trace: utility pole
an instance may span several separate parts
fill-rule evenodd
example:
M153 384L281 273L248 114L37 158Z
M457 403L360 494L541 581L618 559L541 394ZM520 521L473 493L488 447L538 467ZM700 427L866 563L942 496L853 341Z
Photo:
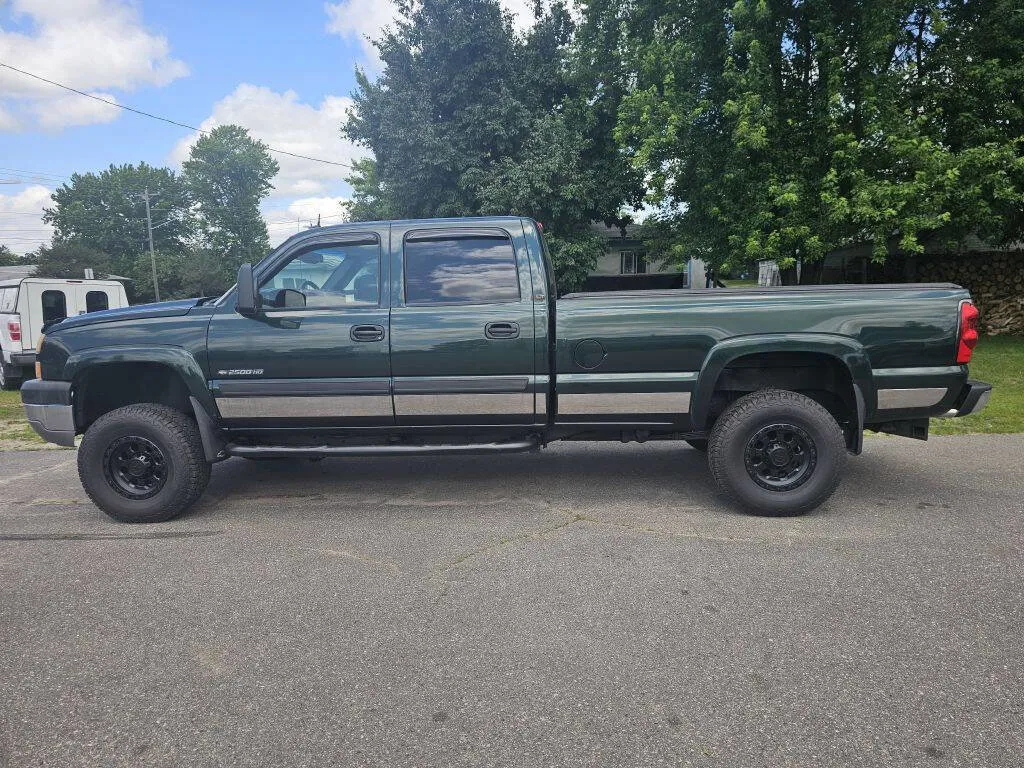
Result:
M157 269L154 249L152 219L151 221L150 195L147 187L142 195L145 202L147 226L149 250L151 258L152 273L155 296L157 303L161 300L158 282Z

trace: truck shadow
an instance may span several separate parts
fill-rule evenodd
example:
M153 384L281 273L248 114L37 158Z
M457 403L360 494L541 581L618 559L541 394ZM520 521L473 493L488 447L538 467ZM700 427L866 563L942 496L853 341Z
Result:
M219 514L240 505L262 508L272 498L278 507L308 506L314 500L318 507L343 505L348 506L490 507L499 503L519 501L531 505L577 508L590 506L645 505L697 507L722 506L703 454L682 444L665 442L640 445L600 444L558 444L540 452L494 456L367 458L326 459L314 462L298 459L252 461L232 459L215 466L210 487L191 515Z

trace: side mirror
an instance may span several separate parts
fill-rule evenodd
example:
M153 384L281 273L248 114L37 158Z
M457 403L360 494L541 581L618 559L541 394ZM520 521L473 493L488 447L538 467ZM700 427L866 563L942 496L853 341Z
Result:
M306 305L306 297L304 293L294 289L287 288L281 290L278 294L276 305L285 308L304 308Z
M256 290L252 264L247 263L240 266L237 275L237 296L236 311L240 314L247 316L252 316L258 313L260 305L260 297Z

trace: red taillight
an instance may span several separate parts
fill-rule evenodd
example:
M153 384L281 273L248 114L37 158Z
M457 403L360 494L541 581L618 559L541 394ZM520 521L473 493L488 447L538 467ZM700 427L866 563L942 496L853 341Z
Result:
M10 338L13 341L21 341L21 327L20 320L14 319L9 319L7 323L7 327Z
M966 364L970 362L974 350L979 340L979 311L972 302L965 301L960 304L960 320L958 346L956 362L960 364Z

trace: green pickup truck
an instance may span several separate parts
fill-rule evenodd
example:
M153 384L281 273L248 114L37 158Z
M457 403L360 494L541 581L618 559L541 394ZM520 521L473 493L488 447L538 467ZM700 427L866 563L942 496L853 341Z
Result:
M991 387L968 378L967 364L978 339L977 312L967 292L954 284L881 285L569 294L558 299L540 225L528 218L495 217L356 223L312 229L286 241L256 266L242 265L235 288L219 298L168 302L72 317L48 328L38 347L39 378L23 385L22 394L28 420L44 439L69 447L83 434L77 457L81 480L90 498L110 516L125 522L162 522L184 511L204 492L213 464L229 457L260 458L499 453L536 450L556 440L681 440L705 452L720 489L741 507L758 514L800 514L821 505L838 486L847 453L860 454L864 429L926 439L930 417L967 415L985 407Z

